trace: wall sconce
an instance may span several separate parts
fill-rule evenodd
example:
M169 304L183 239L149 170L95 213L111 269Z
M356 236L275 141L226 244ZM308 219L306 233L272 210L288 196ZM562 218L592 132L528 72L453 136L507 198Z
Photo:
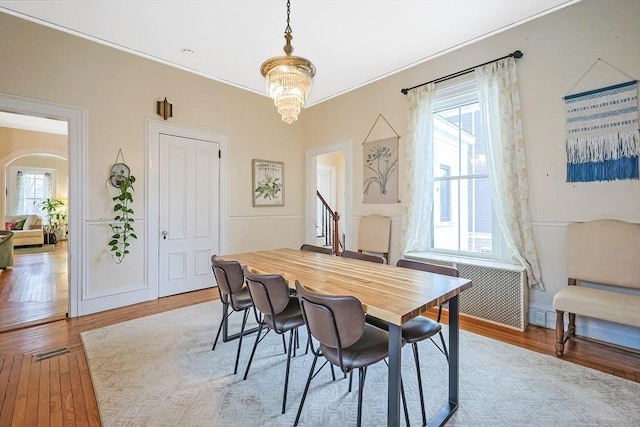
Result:
M165 101L157 101L157 114L161 116L165 120L166 120L170 117L172 117L172 104L168 102L166 96L164 100Z

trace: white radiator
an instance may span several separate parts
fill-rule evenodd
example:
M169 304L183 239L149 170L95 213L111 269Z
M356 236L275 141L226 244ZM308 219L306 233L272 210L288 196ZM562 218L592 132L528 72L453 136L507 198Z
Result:
M457 268L461 277L472 280L473 286L460 294L459 301L460 313L469 316L522 331L526 329L528 322L528 292L526 271L521 267L489 262L484 265L474 264L445 259L408 255L408 259Z

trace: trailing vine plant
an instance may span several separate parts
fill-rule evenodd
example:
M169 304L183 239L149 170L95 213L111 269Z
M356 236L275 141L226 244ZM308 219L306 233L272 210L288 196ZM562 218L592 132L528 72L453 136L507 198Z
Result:
M133 175L126 176L121 174L112 174L109 179L120 192L111 199L115 202L113 209L115 213L113 223L109 225L111 229L112 235L109 244L112 256L116 263L121 263L126 255L129 254L130 239L137 239L134 229L132 225L134 221L133 217L134 211L130 206L133 202L133 195L135 179Z

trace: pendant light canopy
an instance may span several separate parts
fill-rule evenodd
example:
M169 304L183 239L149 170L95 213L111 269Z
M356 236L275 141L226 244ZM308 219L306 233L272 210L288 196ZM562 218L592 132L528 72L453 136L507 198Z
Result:
M261 74L265 77L267 92L272 99L280 114L283 122L290 124L296 121L311 88L313 78L316 72L315 66L307 59L291 55L293 48L291 44L292 32L290 25L290 0L287 0L287 23L284 35L286 42L284 48L285 56L274 57L265 61L260 68Z

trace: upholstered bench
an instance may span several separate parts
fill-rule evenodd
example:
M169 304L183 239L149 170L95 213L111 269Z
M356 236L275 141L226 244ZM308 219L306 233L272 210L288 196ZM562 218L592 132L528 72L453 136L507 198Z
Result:
M553 305L557 313L556 324L556 355L562 357L564 353L564 344L571 337L575 337L576 333L575 321L576 315L583 316L640 328L640 225L616 220L596 220L583 223L569 225L567 229L566 250L566 262L569 285L554 296ZM568 330L564 330L564 312L568 312ZM598 284L597 288L584 286L585 283ZM622 292L623 288L631 289L630 293Z

